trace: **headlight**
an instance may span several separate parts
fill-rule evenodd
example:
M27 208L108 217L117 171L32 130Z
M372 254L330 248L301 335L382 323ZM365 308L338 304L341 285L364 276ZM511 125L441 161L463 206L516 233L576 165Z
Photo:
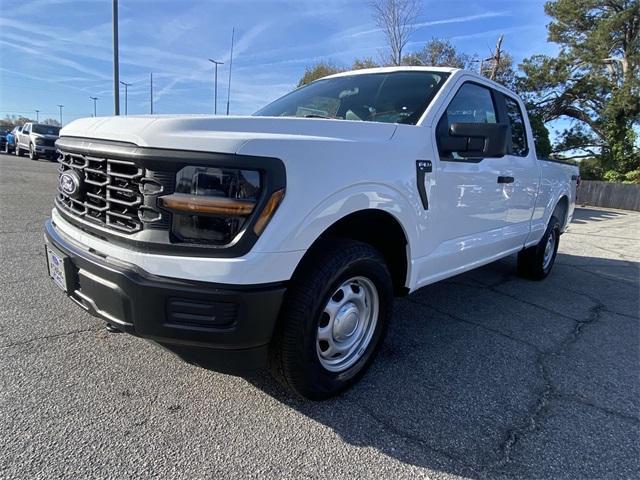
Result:
M177 172L175 193L159 198L160 206L172 211L172 233L178 241L192 243L206 243L220 246L230 244L239 234L254 215L260 215L252 228L257 236L265 226L260 226L263 215L255 211L261 197L263 185L260 172L256 170L188 166ZM268 201L262 211L266 212L272 202ZM277 205L271 207L274 212ZM267 212L270 218L273 212Z
M38 145L44 144L45 142L44 138L40 137L35 137L34 142Z

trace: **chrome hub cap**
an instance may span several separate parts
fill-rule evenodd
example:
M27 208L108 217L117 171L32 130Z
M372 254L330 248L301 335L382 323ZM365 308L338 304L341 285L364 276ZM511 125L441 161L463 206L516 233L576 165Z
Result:
M370 279L359 276L345 281L332 295L326 305L318 323L316 344L319 361L325 369L334 372L340 372L349 368L358 361L368 346L373 336L377 322L379 309L379 299L376 287Z
M553 258L555 247L555 241L556 235L555 230L552 230L546 243L543 258L543 270L547 270L550 265Z

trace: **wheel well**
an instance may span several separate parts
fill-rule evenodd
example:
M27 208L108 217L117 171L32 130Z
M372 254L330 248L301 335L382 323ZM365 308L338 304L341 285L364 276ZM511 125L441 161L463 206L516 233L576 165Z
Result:
M408 268L407 259L407 240L403 229L399 222L390 214L382 210L368 209L355 212L344 217L329 227L313 244L309 250L316 248L324 240L331 238L347 238L367 243L377 249L385 259L388 268L391 274L395 293L399 295L405 295L409 292L406 286L406 281Z
M552 214L552 215L557 217L561 222L561 231L564 231L565 226L567 218L569 203L567 196L563 195L559 200Z

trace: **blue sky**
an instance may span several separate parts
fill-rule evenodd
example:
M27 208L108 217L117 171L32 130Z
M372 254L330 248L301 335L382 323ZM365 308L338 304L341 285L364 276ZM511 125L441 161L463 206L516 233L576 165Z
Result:
M230 109L232 114L248 114L295 87L306 66L322 58L346 67L357 57L378 57L384 46L383 34L375 27L367 0L299 0L293 1L238 0L120 0L120 78L129 83L128 114L149 113L149 73L154 72L154 109L156 113L213 113L213 67L208 57L226 62L219 69L219 112L225 111L231 28L236 26L236 35ZM98 96L98 116L113 113L111 0L0 0L0 116L19 114L35 117L34 109L40 109L40 118L58 118L57 104L64 104L64 122L93 114L91 96ZM557 47L546 42L546 25L549 21L543 10L543 0L424 0L417 27L408 50L418 49L432 37L448 38L463 52L487 55L501 32L505 34L504 47L518 60L535 53L554 53ZM124 112L124 93L122 89L121 100Z

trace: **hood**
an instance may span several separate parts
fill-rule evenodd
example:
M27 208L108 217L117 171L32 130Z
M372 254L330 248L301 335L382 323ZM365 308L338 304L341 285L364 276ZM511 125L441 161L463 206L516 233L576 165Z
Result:
M57 135L48 134L44 134L33 132L32 131L32 135L35 137L39 137L47 139L56 139L60 137Z
M133 143L140 146L225 153L237 153L245 142L257 139L280 139L284 140L327 139L338 141L386 141L392 137L397 127L393 124L326 119L274 117L236 116L218 116L175 115L171 116L125 116L85 118L70 123L61 130L60 136L68 136L119 141Z

